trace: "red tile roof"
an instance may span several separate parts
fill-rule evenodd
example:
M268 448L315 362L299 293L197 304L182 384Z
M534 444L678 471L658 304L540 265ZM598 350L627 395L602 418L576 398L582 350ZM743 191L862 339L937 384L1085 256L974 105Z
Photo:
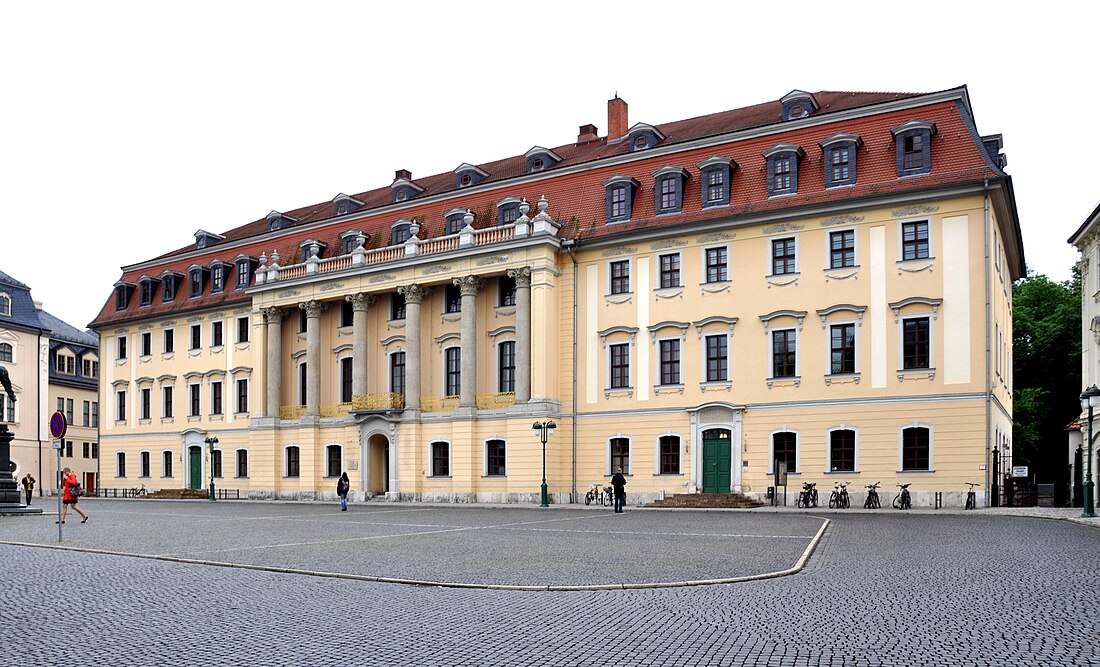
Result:
M491 175L468 193L458 190L453 171L413 180L425 190L398 212L390 211L352 221L334 221L331 225L267 239L267 217L224 232L225 239L212 243L201 258L173 259L194 250L193 244L152 260L157 268L130 268L122 279L134 283L143 273L157 278L166 268L185 274L194 262L207 266L215 259L229 261L240 252L255 256L278 249L282 266L298 263L299 243L310 237L328 244L327 257L339 253L339 234L355 228L371 235L367 248L381 247L389 243L391 224L399 218L421 218L421 239L443 235L443 212L455 207L473 209L477 228L496 225L496 202L507 196L523 196L532 201L545 194L550 203L549 213L563 224L562 237L584 239L613 236L643 228L655 228L717 218L733 218L771 210L789 209L834 201L1003 177L993 166L956 102L932 100L925 106L827 122L830 114L919 96L913 93L861 93L824 91L813 94L820 107L811 117L816 124L793 122L787 131L733 140L726 143L645 158L614 165L599 164L602 159L629 154L629 141L608 142L606 138L551 148L563 160L541 174L546 180L508 187L509 180L526 174L526 160L522 154L478 166ZM776 101L655 126L666 136L660 148L772 125L781 130L782 103ZM137 289L125 310L116 310L114 296L109 297L93 326L200 308L248 303L248 295L231 288L220 294L188 299L185 288L170 305L161 303L159 288L150 307L137 307ZM936 122L937 132L931 139L931 173L899 179L896 173L896 149L891 130L905 121L918 119ZM857 185L825 190L823 155L817 142L840 131L860 135L864 143L857 153ZM761 153L780 141L800 145L806 153L800 164L797 194L768 198L766 162ZM731 179L730 206L702 209L697 163L715 154L734 159L739 165ZM670 163L685 168L690 175L685 185L682 213L655 216L652 171ZM601 182L616 173L632 176L640 182L631 221L605 225L605 192ZM299 219L290 229L333 218L331 201L282 212ZM366 204L356 214L392 205L392 191L388 186L351 195ZM563 175L563 168L585 164L592 167ZM449 193L453 195L431 203L422 200ZM242 248L237 242L253 237L257 241Z

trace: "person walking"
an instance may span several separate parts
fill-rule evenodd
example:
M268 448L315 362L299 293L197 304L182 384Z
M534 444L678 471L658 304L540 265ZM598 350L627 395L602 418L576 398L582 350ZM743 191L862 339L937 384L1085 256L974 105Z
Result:
M341 511L347 511L347 497L350 487L350 481L345 471L343 472L337 484L337 493L340 498L342 508Z
M62 472L62 512L59 522L64 523L70 505L74 511L83 517L81 523L87 523L89 516L78 507L78 496L72 491L78 484L76 476L67 466Z
M622 513L626 498L625 489L626 481L621 467L619 467L616 473L612 476L611 483L614 490L614 511L617 513Z
M26 497L26 505L28 506L31 504L32 494L36 480L28 473L27 473L21 481Z

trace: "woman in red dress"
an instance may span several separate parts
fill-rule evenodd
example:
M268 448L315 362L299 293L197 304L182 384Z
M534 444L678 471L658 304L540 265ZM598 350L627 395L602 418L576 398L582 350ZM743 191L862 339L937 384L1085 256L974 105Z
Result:
M78 497L72 493L72 488L78 484L76 476L67 466L62 472L62 488L63 492L62 501L62 513L60 519L60 523L65 523L65 519L70 505L74 511L83 517L81 523L87 522L89 516L78 507Z

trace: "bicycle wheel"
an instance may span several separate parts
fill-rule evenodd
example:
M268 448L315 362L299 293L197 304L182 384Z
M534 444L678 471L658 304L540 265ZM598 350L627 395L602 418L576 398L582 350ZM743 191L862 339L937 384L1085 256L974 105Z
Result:
M902 509L902 500L900 495L894 497L892 502L892 506L896 509Z
M805 493L800 492L797 498L796 503L796 508L804 508L806 502L805 497Z
M840 502L839 493L833 492L830 497L829 502L829 508L834 509L840 507Z
M607 507L611 505L612 497L610 493L604 493L601 498L601 502L602 506Z
M840 508L847 509L850 507L850 500L848 495L846 492L841 494L840 499Z
M816 489L812 493L809 500L809 506L816 508L818 505L818 493Z
M974 492L969 492L966 500L965 509L968 510L974 510L976 507L976 498Z
M593 498L592 497L593 495L591 491L588 491L585 496L584 503L586 506L591 504Z

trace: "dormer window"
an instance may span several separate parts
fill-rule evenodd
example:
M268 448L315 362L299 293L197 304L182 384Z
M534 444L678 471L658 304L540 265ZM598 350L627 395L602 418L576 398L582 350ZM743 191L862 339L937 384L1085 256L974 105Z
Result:
M395 178L391 186L393 202L404 202L413 198L418 194L424 191L425 189L413 183L410 170L400 169L395 172Z
M444 235L458 234L466 225L464 218L468 210L456 208L448 211L445 215L445 226Z
M703 208L729 205L731 180L732 176L738 165L735 161L729 158L718 156L714 156L701 162L697 165L700 170Z
M396 245L405 243L412 236L411 231L411 221L402 218L391 226L391 244Z
M288 227L294 222L298 220L294 217L275 211L271 211L267 217L269 231L277 231Z
M856 160L858 149L862 144L861 138L857 135L839 133L831 136L819 143L823 150L825 187L831 187L856 184Z
M165 271L161 276L161 280L162 302L166 303L174 301L182 275L173 271Z
M767 159L768 189L769 196L773 196L796 193L798 189L798 169L799 161L804 155L803 149L799 146L791 144L778 144L762 154Z
M552 151L539 146L535 146L528 150L525 154L527 174L542 171L561 161L561 157Z
M809 116L819 108L813 95L804 91L794 90L782 97L780 101L783 105L782 118L785 121L795 120Z
M143 276L139 281L139 306L149 306L153 300L153 296L155 291L156 283L153 278L147 276Z
M341 241L341 250L343 255L350 255L360 244L359 238L363 237L364 244L367 237L357 230L351 230L345 232L340 235Z
M255 261L251 256L241 254L234 258L233 262L236 272L235 289L246 289L251 283Z
M346 215L359 209L364 203L340 192L333 200L333 212L334 216Z
M508 197L497 203L498 213L498 225L501 226L515 223L518 219L520 214L519 208L522 200L517 197Z
M227 276L230 266L223 262L217 260L211 264L210 271L211 276L210 280L211 288L211 293L219 293L223 291L225 287Z
M631 219L633 198L639 184L637 180L629 176L623 175L616 175L601 183L605 188L606 210L606 218L608 223L623 221Z
M666 137L654 127L644 123L638 123L631 128L628 133L630 149L633 152L646 149L656 145Z
M936 126L934 122L919 120L912 120L895 127L892 131L896 143L897 173L898 177L929 173L931 165L931 140L936 131Z
M192 299L201 295L203 290L206 270L201 267L192 266L189 271L189 295Z
M200 229L194 233L196 241L196 249L203 249L219 240L224 240L224 236L205 231Z
M325 249L327 248L327 244L311 238L300 243L300 255L303 262L311 259L315 254L318 259L322 257Z
M409 194L407 189L402 189L394 193L394 198L396 202L402 202L408 199Z
M135 285L131 283L120 282L115 284L116 294L116 310L124 310L127 306L130 297L135 287Z
M0 315L11 317L11 296L5 293L0 293ZM7 361L11 361L10 357Z
M682 208L684 185L689 173L681 167L675 166L665 166L653 173L655 180L655 206L657 214L676 213L680 212Z
M488 173L475 166L468 163L464 163L454 170L456 177L456 185L460 188L468 187L477 184L489 176Z

